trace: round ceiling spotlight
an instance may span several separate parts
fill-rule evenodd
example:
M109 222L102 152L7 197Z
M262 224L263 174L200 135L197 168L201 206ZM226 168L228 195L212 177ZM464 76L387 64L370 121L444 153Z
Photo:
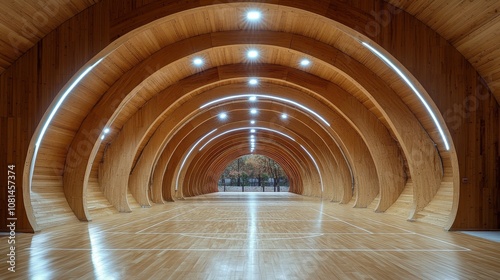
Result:
M219 115L219 119L223 120L227 119L228 116L227 113L220 113Z
M259 21L261 19L262 15L261 11L253 10L248 12L247 12L246 16L247 20L254 22Z
M258 112L258 110L254 108L250 110L250 112L252 115L256 115Z
M195 66L199 66L198 67L203 65L204 64L204 60L202 58L196 57L198 58L194 58L193 61L192 61Z
M303 59L300 61L300 65L304 67L309 66L311 63L311 61L307 59Z
M259 52L257 50L253 49L251 51L250 49L247 53L247 56L248 58L253 60L258 58L259 56Z
M281 118L285 120L286 119L288 119L288 115L284 113L281 115Z
M248 81L249 85L253 86L258 85L258 79L254 78L252 78Z

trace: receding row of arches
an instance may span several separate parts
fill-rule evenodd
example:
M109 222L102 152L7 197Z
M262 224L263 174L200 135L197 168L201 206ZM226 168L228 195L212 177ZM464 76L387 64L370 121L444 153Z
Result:
M448 129L438 106L412 73L373 40L331 17L286 5L245 3L215 4L165 15L145 14L143 25L124 34L105 47L70 79L47 112L38 129L39 145L33 145L31 176L31 195L37 197L45 179L52 178L72 212L80 220L88 220L110 206L121 212L131 212L136 205L146 207L216 191L219 175L229 162L250 152L249 132L255 128L255 153L271 157L283 167L289 179L291 192L360 207L370 207L379 212L403 205L404 218L417 219L440 191L445 194L436 223L450 228L458 207L459 183L459 164L452 135ZM413 90L402 77L362 43L369 43L400 67L414 86ZM255 7L262 10L265 20L262 24L247 25L241 21L242 12ZM35 201L31 222L43 221L44 204ZM251 62L244 54L250 49L257 49L261 56ZM194 58L203 58L203 66L192 65ZM310 65L300 65L299 60L310 59ZM258 85L249 85L249 79L258 79ZM289 117L285 120L279 118L284 112ZM47 120L47 132L41 129ZM429 110L435 113L435 119L428 114ZM218 118L223 111L227 119ZM250 101L248 96L256 96L256 100ZM57 112L49 119L50 111ZM257 109L253 116L249 109ZM423 97L414 94L416 89Z

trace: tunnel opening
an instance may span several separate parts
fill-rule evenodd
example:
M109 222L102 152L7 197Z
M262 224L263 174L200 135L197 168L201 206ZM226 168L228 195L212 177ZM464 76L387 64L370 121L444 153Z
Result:
M230 163L229 163L220 175L218 183L218 192L289 192L289 179L281 165L271 158L263 155L255 154L241 156Z

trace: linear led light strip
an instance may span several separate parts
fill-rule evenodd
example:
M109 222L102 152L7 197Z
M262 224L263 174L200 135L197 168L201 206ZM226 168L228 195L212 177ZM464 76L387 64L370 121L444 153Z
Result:
M216 139L226 134L237 131L244 130L251 130L251 129L268 131L279 134L295 142L296 142L295 139L290 136L279 131L263 127L242 127L240 128L232 129L224 132L212 138L205 143L199 150L200 151L211 142Z
M438 129L447 151L450 149L449 144L442 128L436 116L429 105L407 76L395 65L385 56L373 47L365 42L361 43L373 53L381 59L389 66L402 78L418 97L432 118L435 124Z
M60 107L69 94L84 77L96 66L106 57L103 57L96 62L92 65L90 66L83 72L78 77L66 90L56 104L46 121L40 133L37 141L36 144L38 146L40 145L46 131L47 130L50 123Z
M200 109L206 108L208 106L221 102L234 99L245 98L262 98L280 101L282 102L291 104L300 108L308 112L313 115L319 119L328 126L330 126L330 125L324 118L314 111L303 105L291 100L274 96L269 95L257 94L242 94L240 95L235 95L221 98L207 103L201 106Z
M207 137L216 131L218 130L216 129L213 130L199 139L193 146L189 151L185 157L179 169L176 180L175 190L177 191L179 182L180 174L188 158L193 151L199 143L205 139Z
M107 56L104 56L96 62L90 66L78 76L64 92L62 96L59 99L49 115L42 128L38 136L37 140L35 144L35 148L30 168L29 183L30 191L31 189L31 183L38 151L45 134L52 120L64 101L71 92L82 79L96 66Z

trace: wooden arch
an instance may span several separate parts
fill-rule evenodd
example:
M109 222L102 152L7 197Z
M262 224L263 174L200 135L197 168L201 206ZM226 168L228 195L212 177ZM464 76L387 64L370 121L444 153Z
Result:
M190 196L194 194L201 194L196 187L208 186L211 193L217 190L217 184L219 177L214 177L220 174L227 165L233 160L241 156L248 154L248 145L242 141L248 140L246 132L239 135L233 135L220 140L228 144L224 145L217 145L218 147L211 149L201 157L194 159L196 162L189 166L189 170L187 170L185 180L183 186L183 194ZM259 142L256 153L264 155L273 159L283 167L291 183L291 191L299 194L303 194L303 188L312 183L311 180L312 174L317 172L314 167L309 164L310 160L302 155L300 150L290 149L290 143L283 143L283 141L272 141L274 135L267 135L263 133L260 135L269 137ZM195 174L202 177L191 176ZM318 177L315 173L315 177L316 181ZM314 192L320 194L322 192Z
M77 86L52 124L40 149L39 161L56 149L58 168L39 162L35 167L35 181L46 173L54 172L58 177L64 173L63 187L69 204L80 219L90 217L86 204L86 186L96 175L96 168L103 159L104 146L128 135L127 122L140 110L143 117L155 112L142 109L148 101L152 103L160 92L174 86L181 92L193 94L224 85L218 82L249 72L242 59L232 55L246 43L262 46L272 54L260 62L270 64L260 69L271 79L284 80L286 86L321 96L320 102L328 101L324 92L342 90L348 98L342 100L345 105L361 104L367 109L358 120L350 118L345 111L338 112L352 129L367 139L366 133L361 134L361 123L368 119L378 119L380 123L375 122L380 131L386 129L385 140L389 135L396 138L392 145L402 145L398 151L407 162L416 186L414 196L416 204L410 217L415 217L432 199L438 189L442 174L437 160L442 157L445 175L454 185L454 208L449 219L451 223L458 208L459 162L464 160L463 156L457 157L453 144L451 152L444 151L438 135L429 118L411 93L383 63L360 45L358 39L367 37L353 31L359 25L370 23L369 11L363 8L342 3L325 1L314 7L304 6L297 2L258 4L267 9L273 19L267 27L269 31L236 31L240 22L235 11L242 11L249 3L210 5L199 7L195 4L174 4L167 1L163 7L152 5L129 13L120 20L110 24L110 44L103 42L102 53L97 58L107 55ZM424 70L411 68L410 54L413 49L406 46L396 51L397 42L414 43L403 35L393 31L397 23L412 18L403 13L395 16L393 23L381 29L381 33L372 38L400 60L417 78L426 81L424 85L433 98L441 112L447 110L447 101L463 98L465 93L459 92L457 97L438 97L436 91L451 86L445 82L428 79ZM146 125L141 137L126 163L136 167L142 166L141 157L147 153L146 141L162 128L161 123L177 119L163 116ZM231 15L226 22L192 22L197 28L180 28L178 39L173 34L157 37L174 20L183 24L196 17L196 13L208 13L210 19L218 19L217 14L223 13ZM190 68L190 60L194 54L207 54L215 68L200 73ZM296 68L295 60L300 55L309 55L315 66L307 71L289 70L274 72L274 66ZM112 122L112 132L101 144L99 139L103 128ZM154 153L153 166L164 165L163 154ZM467 152L460 141L457 149L462 156ZM188 76L201 83L190 88ZM322 32L315 33L304 22L313 25ZM392 33L393 45L383 39ZM107 7L100 5L92 9L95 13ZM378 10L390 7L382 4L374 7ZM355 17L345 17L354 10L358 12ZM431 181L415 174L428 174ZM167 49L171 50L168 56L161 53ZM457 132L452 132L454 139L461 135ZM78 164L71 164L77 155ZM184 101L180 101L173 106L181 106ZM290 22L282 21L285 14ZM331 103L329 108L339 110ZM341 153L346 149L337 147ZM70 147L67 151L60 147ZM139 174L136 182L141 182ZM386 93L394 98L387 98Z
M241 145L242 140L232 136L230 139L232 146L230 150L226 147L222 150L211 156L206 156L191 165L193 170L188 173L186 178L190 180L183 185L188 188L192 189L194 193L183 191L184 195L196 195L204 193L218 192L218 183L220 176L231 160L249 154L247 150L245 153L245 145ZM301 170L303 167L297 159L287 154L291 153L283 147L277 146L281 143L267 140L261 142L257 151L252 153L266 156L277 162L283 169L286 175L289 179L290 187L290 191L298 194L302 194L302 187L306 178L303 177ZM192 174L200 174L203 176L199 178L193 176L189 176L190 172ZM201 172L195 170L202 167L209 167ZM201 192L197 192L199 188L190 188L190 186L200 186Z
M155 52L156 58L160 58L162 53L167 53L165 64L170 66L161 67L158 71L151 74L142 72L144 68L152 66L145 63L133 68L119 79L127 82L115 82L93 109L83 123L73 140L70 151L77 151L80 164L69 164L76 155L68 152L64 174L64 190L70 205L80 219L89 220L84 198L92 167L98 152L100 135L94 133L90 138L88 132L97 126L97 130L103 130L105 126L110 126L127 109L127 105L135 101L137 95L141 95L141 91L146 92L145 88L155 88L161 80L159 76L164 75L166 68L179 64L187 64L187 58L192 53L184 49L176 56L171 53L175 49L179 49L178 43L164 47L163 52ZM404 111L404 105L394 105L390 102L386 102L387 92L391 91L387 86L381 91L384 86L383 82L373 85L374 79L364 79L355 77L357 71L370 71L360 66L349 57L339 55L339 51L315 40L314 45L321 48L310 50L309 46L302 43L308 39L299 35L283 37L277 34L253 32L253 38L260 43L261 48L267 48L268 52L278 51L295 50L300 53L309 52L309 56L315 59L315 63L324 67L329 67L331 71L336 71L352 82L357 82L360 90L369 95L378 111L394 113L397 118L382 114L391 127L393 133L397 135L406 154L410 154L410 149L405 142L412 141L419 144L410 144L410 146L422 145L426 140L429 145L433 145L421 128L420 124L409 111ZM114 205L121 211L131 211L127 204L127 188L121 188L121 192L112 185L121 186L130 170L131 162L122 157L128 154L123 152L122 145L130 135L120 134L117 145L112 145L108 153L119 155L120 160L111 160L109 164L104 163L100 178L101 187L109 201L118 200ZM204 56L211 57L222 56L223 53L236 53L242 49L241 45L232 45L237 43L236 38L243 38L249 40L248 33L241 30L242 36L232 31L225 34L210 34L210 38L195 37L193 43L188 39L181 41L184 44L198 48L197 52L207 52ZM420 199L417 194L414 200L416 204L414 213L423 208L430 200L439 186L439 180L433 165L425 164L420 164L420 168L427 168L428 171L417 171L410 162L410 170L414 173L425 174L425 176L416 176L413 181L417 186L421 185L432 186L433 191L429 192L425 189L422 193L428 193L427 199ZM385 202L384 211L396 199L404 186L402 168L382 171L378 175L391 190L383 193L390 193L392 197ZM364 174L372 174L368 176L357 175L357 177L367 181L364 185L370 185L377 181L376 176L372 172L377 168L372 164L364 167ZM373 161L359 160L362 154L368 154L368 149L358 151L356 166L363 165ZM377 191L373 191L361 204L366 207L377 195ZM402 141L404 133L398 132L404 128L412 131L413 137L406 137L406 141ZM208 38L213 42L207 46L220 45L216 48L208 48L199 44L200 40L206 41ZM94 144L90 150L79 149L83 140ZM391 163L384 164L388 167L397 167L399 162L393 158ZM332 64L324 63L335 56L335 68ZM108 178L122 178L121 182L110 182ZM135 134L135 126L131 124L129 132ZM385 153L397 157L398 152ZM224 47L224 40L228 41L231 45ZM397 126L392 123L396 121L403 121ZM332 56L325 56L325 48ZM424 179L425 183L419 184L419 179ZM241 62L241 58L234 58L236 62ZM415 190L421 190L425 187L416 187ZM136 153L132 152L130 156L134 158ZM122 170L123 174L112 171ZM428 179L436 178L429 184ZM116 169L106 169L107 165ZM184 105L182 110L189 111ZM372 96L380 91L377 97ZM149 59L156 63L157 59ZM357 123L365 123L364 119ZM407 116L407 121L401 116ZM383 201L389 196L383 196ZM120 166L128 163L127 167ZM420 138L414 135L423 135ZM420 130L420 134L414 133ZM118 147L115 151L112 147ZM269 57L271 61L275 58ZM141 72L145 74L136 75ZM372 141L368 143L379 143Z
M409 110L404 110L404 105L394 105L394 102L385 102L383 98L387 98L387 93L391 91L386 87L384 91L380 91L380 87L384 87L381 80L376 86L372 86L375 79L366 79L360 78L358 82L366 85L370 90L366 90L377 103L382 103L386 106L380 106L379 110L384 112L399 113L397 118L387 118L394 128L393 131L397 135L404 150L407 155L411 154L411 147L426 145L433 147L432 141L428 140L428 135L422 130L419 122L414 117ZM119 90L109 91L109 97L105 99L101 99L100 103L93 109L96 112L100 112L100 114L91 114L92 118L87 118L80 129L75 138L72 150L77 150L77 146L84 139L88 139L87 131L91 129L101 118L109 118L108 123L103 123L101 129L110 124L112 120L117 118L120 111L125 109L122 104L117 110L113 110L115 107L110 104L114 103L127 104L129 97L126 96L134 95L136 90L132 90L130 95L125 95L123 87ZM67 165L65 172L68 176L64 176L65 186L69 186L79 189L77 182L83 182L82 191L76 192L84 194L86 182L88 180L92 163L97 153L98 139L99 135L94 134L94 145L93 149L88 149L86 153L80 153L80 157L84 159L83 162L87 162L87 164L80 164L75 166ZM417 204L414 213L423 208L430 200L439 186L439 176L440 170L436 171L435 165L425 164L421 163L417 166L413 166L413 161L409 161L410 165L410 173L426 174L428 176L415 177L415 184L418 186L432 186L434 191L428 194L426 198L416 200ZM381 172L378 177L382 179L385 174L392 174L392 176L385 176L389 179L384 183L398 195L403 189L401 171L393 170ZM401 130L411 130L413 135L404 137L404 133L398 132ZM106 170L103 174L109 176L116 176L116 172ZM209 49L214 52L225 52L223 47ZM385 152L384 154L389 155L398 156L398 152ZM397 166L397 161L393 160L392 164L386 164L387 167ZM129 168L122 168L118 166L117 170L124 170L126 175ZM342 73L349 71L354 72L354 70L344 67ZM119 160L110 165L112 166L116 163L124 163L128 161ZM121 211L128 211L131 209L118 207ZM114 193L108 193L107 198L114 197ZM70 161L73 155L69 154L66 162ZM386 137L386 143L391 143L390 137ZM129 136L122 136L122 143ZM135 133L134 126L131 126L131 132ZM429 149L433 155L437 152L432 149ZM272 46L267 46L270 53L272 50ZM121 156L124 154L120 151L115 152ZM129 81L127 84L130 87L134 84ZM229 49L234 48L240 48L237 44L235 47L228 47ZM76 193L65 188L66 192ZM349 65L357 66L353 61ZM115 85L121 86L123 83L115 83ZM190 110L185 105L183 110ZM393 181L399 186L392 186ZM364 121L359 121L358 124L364 124ZM417 187L416 190L420 190L424 187ZM387 202L395 202L393 198ZM428 170L426 171L418 170L423 168ZM125 200L122 200L122 204L126 204ZM118 146L121 151L122 144ZM425 180L419 184L420 179ZM89 218L79 217L83 220ZM135 73L132 69L129 73ZM435 180L429 183L429 179ZM380 143L376 141L371 143ZM406 144L411 142L415 144ZM383 210L387 209L386 205ZM325 93L321 95L327 96ZM401 183L397 183L398 179ZM387 146L391 144L384 144ZM75 211L79 213L82 211ZM314 56L314 52L311 56ZM373 97L374 95L379 97ZM415 132L422 131L419 133Z
M256 142L258 147L262 140L265 143L275 141L281 143L273 145L280 148L280 150L283 155L293 154L295 156L286 156L284 160L289 161L293 159L300 162L300 164L307 167L301 171L309 171L312 173L319 173L323 174L323 183L328 186L332 187L332 177L334 170L329 167L322 164L336 160L329 154L320 154L321 150L326 151L328 146L305 125L300 125L298 121L293 123L291 122L286 126L260 120L258 128L263 127L264 129L257 129L258 139L263 139ZM239 141L234 145L243 145L245 154L249 152L248 146L249 136L248 129L244 132L239 131L233 132L241 137L235 138L231 138L231 134L218 138L216 142L212 143L203 150L203 154L210 154L214 157L220 157L215 153L211 149L221 152L224 146L229 145L225 141L230 138ZM232 114L235 118L241 114L241 121L237 121L227 125L221 126L221 130L230 130L248 126L248 120L244 120L246 113L244 109L239 115L237 111ZM306 193L320 197L322 194L320 182L314 185L310 184L304 186L304 193ZM265 119L271 119L279 112L272 112L272 105L268 107L266 104L258 104L261 111L261 117ZM320 164L318 171L309 156L301 149L299 145L303 145ZM304 134L297 131L300 127L311 133L308 138L304 138ZM292 137L296 141L292 141L276 133L284 133ZM272 133L270 130L265 130L266 126L270 126L276 132ZM207 169L201 168L197 172L205 172ZM193 154L194 160L200 155ZM300 177L306 177L302 173Z

